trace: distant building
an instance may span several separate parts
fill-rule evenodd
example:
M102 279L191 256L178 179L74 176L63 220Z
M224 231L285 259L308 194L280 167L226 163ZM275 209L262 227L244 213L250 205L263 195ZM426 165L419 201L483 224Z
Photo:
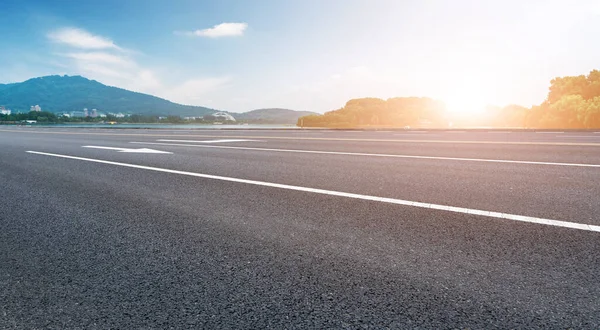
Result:
M30 109L30 111L41 112L42 109L41 108L39 105L34 105L36 106L31 106Z
M122 113L108 113L108 115L118 118L123 118L127 116Z
M70 113L70 117L85 117L86 115L87 114L83 111L74 111Z
M0 106L0 114L5 115L9 115L11 114L11 110L10 109L6 109L4 106Z
M92 109L91 113L91 117L94 118L98 117L98 114L96 109Z
M83 117L88 117L89 115L88 109L86 108L84 108L83 111Z

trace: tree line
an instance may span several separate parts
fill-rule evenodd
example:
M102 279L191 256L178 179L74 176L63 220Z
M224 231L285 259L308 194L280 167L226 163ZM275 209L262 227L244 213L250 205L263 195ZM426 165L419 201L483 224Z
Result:
M477 115L463 116L456 114L449 114L443 102L425 97L398 97L385 100L374 98L365 98L349 100L342 108L328 112L322 115L315 115L305 116L298 119L297 125L303 127L366 127L370 126L379 127L436 127L445 128L453 126L489 127L540 128L600 128L600 71L594 70L587 75L560 77L551 80L548 96L542 104L529 108L517 105L510 105L503 107L488 106L483 113Z
M204 122L200 118L193 120L185 120L178 116L172 116L162 117L156 116L135 114L123 117L119 117L109 114L104 117L69 117L58 115L54 113L45 111L31 111L27 113L11 113L10 115L0 114L0 123L17 123L29 120L34 120L40 123L46 123L50 124L59 123L97 123L106 122L129 123L170 123L174 124L191 122L196 123L200 123Z

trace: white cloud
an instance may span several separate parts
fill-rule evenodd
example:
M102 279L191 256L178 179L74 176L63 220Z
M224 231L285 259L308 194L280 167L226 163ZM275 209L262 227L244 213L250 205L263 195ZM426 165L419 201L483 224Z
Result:
M68 68L69 74L78 74L108 85L158 96L176 102L193 105L207 105L208 93L223 87L230 81L230 77L189 77L182 83L169 83L162 79L156 68L147 67L135 59L136 52L126 51L108 38L91 34L84 30L73 28L63 28L48 34L49 39L66 48L60 52L55 53L60 59L57 66L63 68ZM73 51L73 48L80 48L80 51Z
M72 28L69 27L56 30L48 34L49 39L54 42L67 45L71 47L85 49L110 49L123 50L115 44L112 40L101 36L94 35L82 29Z
M199 30L183 32L182 34L193 36L215 38L225 37L242 36L249 24L246 23L221 23L210 28Z
M128 74L128 73L113 67L105 65L101 63L75 61L73 64L76 73L84 76L88 78L104 81L116 81L113 79L124 80L130 80L132 76Z
M206 94L214 91L227 85L231 81L231 77L217 77L213 78L191 79L166 91L165 96L172 101L184 104L198 104L206 99Z
M101 63L118 64L124 66L132 66L136 64L133 61L126 57L121 55L117 55L104 52L76 52L72 53L60 54L69 58L84 62Z

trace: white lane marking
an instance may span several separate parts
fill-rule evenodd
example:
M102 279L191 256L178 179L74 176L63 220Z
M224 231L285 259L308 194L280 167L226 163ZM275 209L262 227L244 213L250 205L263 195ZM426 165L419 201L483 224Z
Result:
M467 133L464 131L444 131L444 133Z
M416 134L406 133L399 133L397 134L393 134L391 135L398 136L417 136ZM434 134L428 133L428 135L432 137L435 136L439 136L438 134Z
M238 139L215 140L190 140L168 139L159 139L156 141L169 142L191 143L208 144L218 143L233 142L262 142L258 140ZM134 142L129 142L132 143Z
M194 140L163 140L166 141L182 142L197 143L204 143L208 144L217 143L221 143L242 142L259 142L258 140L242 139L220 139L216 140L206 140L202 141Z
M555 132L538 131L537 131L534 133L539 134L564 134L564 132L557 131Z
M561 136L557 136L557 137L570 138L600 138L600 136L594 136L574 135L565 135Z
M430 209L466 214L478 215L488 217L546 225L559 227L570 228L589 231L600 232L600 226L526 216L504 213L436 204L367 195L298 186L238 178L213 175L183 171L140 165L110 161L80 157L57 154L33 151L25 151L28 153L68 159L78 160L147 170L175 174L239 183L305 192L371 201Z
M97 149L112 150L124 153L141 153L162 154L172 154L172 152L169 152L151 149L145 148L137 148L139 149L127 148L110 147L100 146L81 146L84 148L92 148Z
M508 134L513 132L507 131L489 131L486 133L495 134Z
M520 141L490 141L468 140L436 140L414 139L374 139L323 137L278 136L256 135L247 136L237 135L216 135L194 134L186 137L195 138L246 138L251 137L257 139L291 140L332 141L361 142L367 142L371 143L376 142L405 143L424 143L447 144L483 144L506 145L533 145L556 146L581 146L600 147L600 143L596 142L568 142ZM181 136L168 134L124 133L99 133L97 132L85 133L77 131L73 132L62 132L54 131L44 132L27 129L20 130L10 129L0 129L0 132L6 132L26 134L48 134L71 135L78 135L119 136L152 137L174 137L181 138ZM131 132L134 130L123 129L123 132Z
M448 157L434 156L401 155L399 154L384 154L362 153L348 152L326 151L291 149L258 148L254 147L215 146L173 143L139 142L129 142L135 144L159 145L168 146L176 146L191 147L224 149L247 150L261 151L278 152L303 153L338 155L357 156L380 157L398 158L421 159L441 160L460 161L485 162L496 163L526 164L533 165L563 166L600 168L600 164L585 164L571 163L549 162L526 161L516 160L485 159L471 158ZM160 141L172 141L170 140L157 140Z

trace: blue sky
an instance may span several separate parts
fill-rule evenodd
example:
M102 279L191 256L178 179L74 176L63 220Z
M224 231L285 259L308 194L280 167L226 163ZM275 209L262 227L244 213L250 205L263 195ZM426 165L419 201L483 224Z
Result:
M600 69L600 1L583 0L575 1L535 0L526 1L364 0L149 1L47 1L3 0L0 4L0 46L0 83L16 82L39 76L53 74L79 74L106 84L155 95L180 103L207 106L237 112L266 107L278 107L323 112L339 108L350 98L363 97L427 96L440 99L457 108L479 107L485 104L504 105L514 103L528 106L539 103L545 98L550 79L557 76L585 74L593 69Z

